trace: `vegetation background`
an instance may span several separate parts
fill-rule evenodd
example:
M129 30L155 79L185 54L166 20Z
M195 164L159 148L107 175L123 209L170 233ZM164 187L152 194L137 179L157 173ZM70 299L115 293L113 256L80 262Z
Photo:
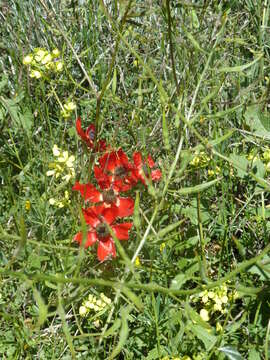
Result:
M269 72L270 66L269 0L188 1L150 0L61 0L1 0L0 5L0 64L1 68L0 97L1 230L0 235L0 354L1 359L223 359L269 360L270 306L269 302L270 168ZM71 192L72 182L62 182L46 175L53 159L53 144L75 156L76 180L93 181L91 166L93 158L76 135L75 120L79 114L84 128L95 122L100 137L116 149L122 147L130 157L135 150L152 155L163 174L162 181L149 188L143 186L133 193L136 203L133 228L129 240L118 249L118 258L99 263L95 249L82 250L71 240L81 226L78 215L82 204L77 194ZM63 69L56 74L43 75L38 79L30 77L29 67L23 64L23 58L37 48L59 49ZM80 309L92 295L99 299L102 292L113 302L101 311L88 310L83 317ZM71 100L77 107L68 117L63 114L64 104ZM50 199L63 203L63 207L55 206Z

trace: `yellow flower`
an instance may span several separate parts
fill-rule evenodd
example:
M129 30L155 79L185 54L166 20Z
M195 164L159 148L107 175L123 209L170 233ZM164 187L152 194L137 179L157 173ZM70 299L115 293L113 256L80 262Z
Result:
M40 49L36 51L35 54L35 59L37 62L41 62L46 55L47 55L47 51L43 49Z
M218 322L216 324L216 330L217 332L221 332L223 329L222 325Z
M52 52L52 56L55 57L59 57L60 53L59 49L55 48Z
M139 267L141 265L140 258L137 256L135 260L135 266Z
M55 70L60 72L61 71L63 70L63 62L59 61L55 63Z
M28 212L30 210L31 206L31 204L29 200L28 199L25 203L25 208Z
M53 155L57 157L60 156L60 151L57 145L55 144L54 143L53 150Z
M210 320L208 311L205 309L201 309L200 312L200 316L202 319L202 320L206 321L206 322Z
M162 253L166 246L165 242L163 242L160 246L160 252Z
M23 63L24 65L28 65L32 63L33 59L33 55L31 54L28 55L23 58Z
M46 57L45 55L41 61L42 64L44 65L50 63L52 61L52 57L51 54L47 54Z
M64 105L64 109L69 112L71 112L76 109L76 104L71 101L69 102Z
M40 71L36 70L32 70L30 73L30 77L33 78L34 78L38 79L42 77L42 73Z
M80 306L79 310L79 314L82 316L85 316L86 315L88 311L86 307L84 306Z

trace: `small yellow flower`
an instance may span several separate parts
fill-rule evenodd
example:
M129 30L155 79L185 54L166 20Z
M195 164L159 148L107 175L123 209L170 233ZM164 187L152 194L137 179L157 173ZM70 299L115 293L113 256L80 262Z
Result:
M101 325L100 319L99 321L98 319L93 322L93 323L96 328L99 328Z
M223 329L222 325L218 322L216 324L216 330L217 332L221 332Z
M137 256L135 260L135 266L139 267L140 266L141 266L140 258Z
M63 62L59 61L55 63L55 70L61 72L63 69Z
M55 205L56 204L56 200L54 198L50 198L49 201L50 206L51 205Z
M40 49L36 51L35 54L35 59L37 62L41 62L46 55L47 55L47 51L43 49Z
M208 311L205 309L201 309L200 312L200 316L202 319L203 320L207 322L210 320Z
M160 246L160 252L162 253L164 250L166 246L165 242L163 242Z
M80 306L79 310L79 314L82 316L85 316L86 315L88 311L86 307L84 306Z
M71 101L69 102L64 105L64 109L69 112L71 112L76 109L76 104Z
M51 176L55 175L56 171L54 170L48 170L46 173L47 176Z
M59 57L60 53L59 49L55 48L52 52L52 56L56 58Z
M30 73L30 77L33 78L34 78L38 79L42 77L42 73L40 71L36 70L32 70Z
M28 65L32 63L33 59L33 55L30 54L26 56L23 58L23 63L24 65Z
M45 55L41 61L42 64L44 65L50 63L52 61L52 57L51 54L47 54L46 57Z
M29 200L28 199L25 203L25 208L28 212L30 210L31 206L31 204Z
M56 157L60 156L60 151L57 145L55 144L54 143L53 150L53 155Z

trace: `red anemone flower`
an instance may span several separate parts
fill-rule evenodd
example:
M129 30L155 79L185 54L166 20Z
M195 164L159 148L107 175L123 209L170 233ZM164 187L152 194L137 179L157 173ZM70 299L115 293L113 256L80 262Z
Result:
M115 212L110 208L106 208L102 205L84 209L83 208L83 212L86 223L90 226L86 236L86 241L83 247L87 248L93 245L98 242L97 254L99 261L103 261L110 256L116 257L116 253L115 244L112 237L108 231L107 224L111 226L112 231L114 232L116 237L120 240L128 240L129 236L128 232L134 223L130 223L112 224L116 217ZM78 232L74 237L74 240L82 244L83 238L82 232Z
M130 198L126 198L118 196L118 193L111 188L107 188L101 191L97 190L95 186L90 183L88 184L81 184L78 182L76 182L72 189L80 192L85 201L89 201L95 203L103 202L105 208L110 208L115 211L118 217L122 217L131 216L134 210L134 200Z
M95 128L94 124L90 124L90 126L84 131L81 126L81 120L79 116L76 121L76 129L78 134L81 138L86 144L86 145L92 149L93 149L94 145L95 135ZM106 142L103 140L99 140L97 146L97 151L105 151L106 149Z
M148 155L146 160L143 160L140 152L134 152L133 157L135 168L133 171L138 180L141 180L143 184L146 184L145 178L149 178L151 176L152 181L159 181L162 175L161 171L158 169L152 169L155 167L155 163L151 156L149 155Z
M99 160L100 166L95 166L94 169L95 176L97 180L99 185L102 189L107 188L111 186L117 192L130 190L137 182L137 178L135 177L133 172L134 168L134 165L130 163L127 156L121 148L117 151L113 151L105 153Z

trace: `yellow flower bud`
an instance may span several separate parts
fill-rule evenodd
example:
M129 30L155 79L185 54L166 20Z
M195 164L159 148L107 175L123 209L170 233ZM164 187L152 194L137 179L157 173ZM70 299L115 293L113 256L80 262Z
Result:
M202 319L202 320L206 321L206 322L210 320L208 311L205 309L201 309L200 312L200 316Z
M30 54L26 56L23 58L23 63L24 65L28 65L32 63L33 59L33 55Z
M84 306L80 306L79 310L79 314L82 316L85 316L86 315L88 311L86 307Z
M31 204L29 200L28 199L25 203L25 208L28 212L30 210L31 206Z

